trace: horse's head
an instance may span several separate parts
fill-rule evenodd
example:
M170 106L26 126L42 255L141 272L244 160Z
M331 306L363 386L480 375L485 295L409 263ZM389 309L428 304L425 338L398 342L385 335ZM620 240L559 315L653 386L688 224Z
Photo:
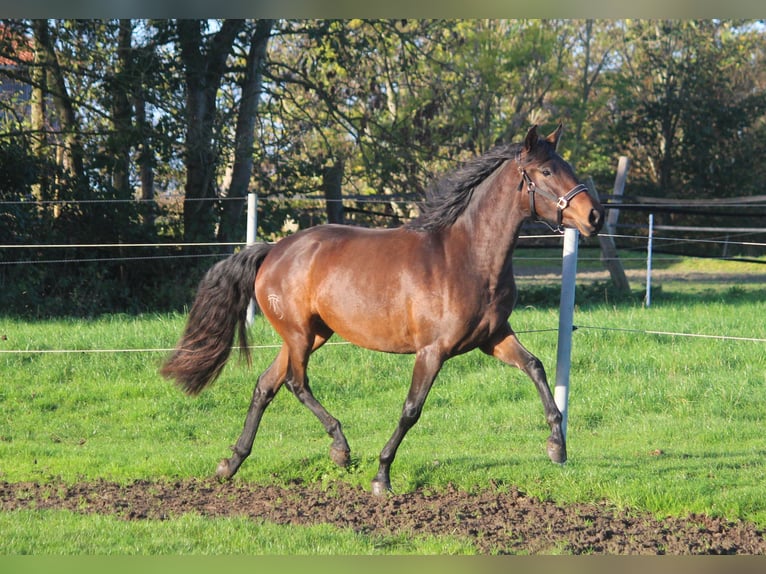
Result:
M518 190L527 190L530 213L532 217L549 223L559 230L563 227L577 228L585 236L596 234L602 228L604 217L604 210L600 203L588 193L587 188L579 182L571 166L555 151L563 128L560 123L556 130L544 139L539 137L536 124L530 128L516 158L520 179Z

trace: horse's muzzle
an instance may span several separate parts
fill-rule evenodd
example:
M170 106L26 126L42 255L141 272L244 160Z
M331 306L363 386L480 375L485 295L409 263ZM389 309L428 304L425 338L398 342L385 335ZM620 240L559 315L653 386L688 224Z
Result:
M604 216L604 208L600 206L596 208L591 209L589 216L589 222L593 229L593 235L597 234L601 229L603 225L605 217Z

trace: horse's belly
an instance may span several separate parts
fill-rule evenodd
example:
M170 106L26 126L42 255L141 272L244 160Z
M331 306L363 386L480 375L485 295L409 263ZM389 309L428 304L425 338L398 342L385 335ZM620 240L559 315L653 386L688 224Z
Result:
M416 351L416 345L405 315L385 306L395 304L391 301L382 301L374 300L357 305L347 297L338 299L322 306L317 311L321 320L340 337L356 345L373 350L395 353L412 353Z

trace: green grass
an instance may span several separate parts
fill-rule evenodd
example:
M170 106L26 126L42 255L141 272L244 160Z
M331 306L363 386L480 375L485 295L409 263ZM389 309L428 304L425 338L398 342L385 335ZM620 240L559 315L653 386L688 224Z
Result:
M766 255L747 257L748 261L727 260L714 257L716 248L711 247L710 258L688 257L666 253L654 253L652 263L652 269L682 272L707 272L712 274L727 273L765 273ZM516 250L514 260L517 268L528 267L551 267L560 269L561 247L542 248L538 247L524 247ZM591 248L582 246L578 250L578 271L601 271L605 269L600 260L600 252L597 241L589 239ZM620 260L626 270L646 270L646 247L637 249L619 249Z
M665 303L692 304L749 301L762 301L766 297L763 278L766 274L766 256L753 257L746 261L696 258L661 254L654 258L651 297L652 304ZM576 304L585 307L643 304L646 294L646 254L640 251L624 251L620 256L631 286L631 293L618 293L614 288L600 259L600 252L592 249L580 249L577 266L578 273L601 272L604 280L579 280L576 289ZM517 250L515 269L521 274L517 280L519 288L519 307L558 308L560 291L561 252L553 248L526 248ZM543 283L538 277L527 277L528 272L547 276Z
M522 374L476 352L448 361L432 391L420 422L408 433L391 471L397 493L419 488L440 489L451 483L463 489L515 486L531 495L562 502L601 502L666 515L701 513L753 521L766 528L766 443L763 438L766 373L765 343L652 335L645 330L766 338L766 297L762 287L707 283L704 292L684 292L684 284L665 284L649 310L635 297L611 304L583 286L591 298L578 298L573 345L568 437L569 460L565 466L552 465L545 455L546 424L535 388ZM44 354L0 354L0 481L105 480L124 482L209 476L239 434L256 377L272 360L279 339L260 318L251 330L255 350L252 370L233 358L217 383L194 400L157 375L163 352ZM351 469L337 469L327 457L330 442L318 421L285 390L279 394L265 414L251 458L245 462L235 480L285 484L298 479L327 486L338 480L367 487L377 468L377 455L394 429L409 382L413 357L373 353L346 345L334 345L314 354L309 371L316 396L342 422L354 455ZM81 537L68 545L51 538L51 552L129 552L158 548L143 542L167 532L167 552L338 553L467 552L461 542L377 540L327 528L301 529L295 547L278 547L279 527L242 521L180 517L166 524L127 524L111 518L33 511L0 514L0 531L19 531L0 552L24 552L43 534L63 524ZM184 326L183 315L147 315L33 322L0 318L0 349L147 349L172 347ZM511 321L526 346L542 360L554 380L557 333L524 331L558 327L557 303L518 307ZM202 535L185 541L179 530ZM239 538L258 542L239 547Z
M162 521L125 521L113 516L95 515L85 516L66 511L25 511L0 513L0 555L104 555L237 555L257 553L264 555L359 555L398 554L402 555L475 554L475 548L467 541L460 541L444 537L415 537L407 535L372 536L323 524L303 527L276 525L245 518L206 518L196 514L189 514Z

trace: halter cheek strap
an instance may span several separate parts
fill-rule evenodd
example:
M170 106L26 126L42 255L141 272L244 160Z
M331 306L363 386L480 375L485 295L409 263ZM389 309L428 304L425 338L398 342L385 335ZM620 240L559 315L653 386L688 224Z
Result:
M547 224L536 212L535 199L536 191L550 200L554 202L557 208L557 220L556 227L551 229L556 232L563 233L563 212L569 205L572 199L580 193L587 192L587 188L582 184L578 184L563 196L558 196L548 190L541 188L537 188L536 184L531 179L519 162L518 170L522 177L517 188L520 192L525 182L529 194L531 215L537 220Z

